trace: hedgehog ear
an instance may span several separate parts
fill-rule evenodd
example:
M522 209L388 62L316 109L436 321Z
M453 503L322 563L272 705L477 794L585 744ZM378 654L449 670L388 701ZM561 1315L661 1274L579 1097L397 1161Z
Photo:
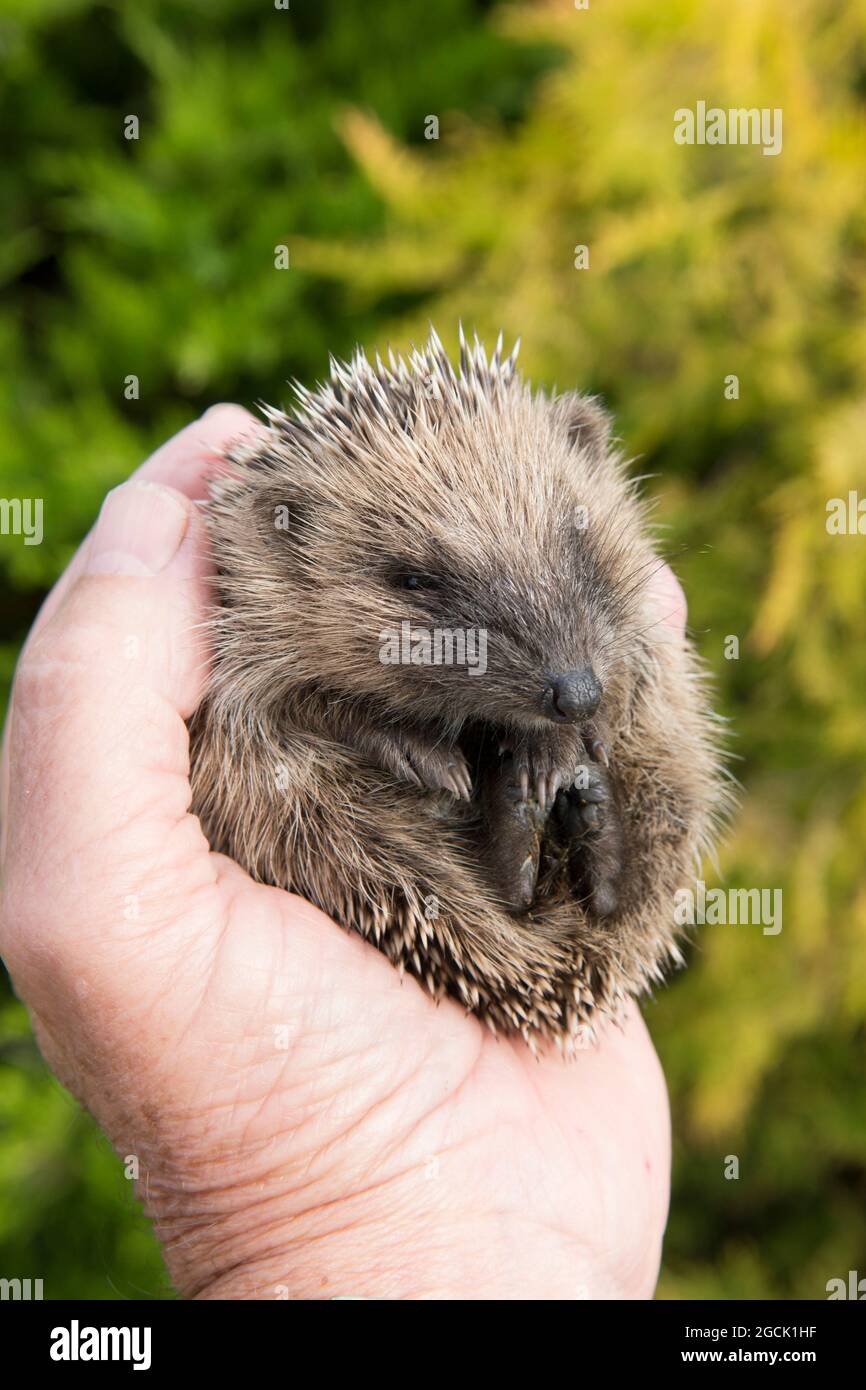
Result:
M583 454L595 465L602 463L608 454L612 422L609 414L595 397L579 395L575 393L564 398L566 431L573 448Z

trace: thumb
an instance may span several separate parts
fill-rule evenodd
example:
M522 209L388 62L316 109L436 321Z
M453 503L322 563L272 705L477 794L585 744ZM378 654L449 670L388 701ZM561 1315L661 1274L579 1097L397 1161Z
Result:
M187 718L202 695L207 655L201 628L208 598L205 528L193 502L178 490L150 481L133 479L108 494L83 558L83 569L52 616L31 638L16 674L7 738L9 765L5 860L3 948L13 968L46 959L76 974L84 963L111 971L113 946L137 939L177 916L178 906L215 879L198 821L189 814Z
M205 668L200 658L202 642L193 640L193 629L208 599L206 547L203 524L194 502L172 487L135 478L107 494L85 555L83 579L73 588L65 617L68 625L89 618L106 642L101 654L118 683L144 686L168 699L185 718L194 710L202 691ZM129 584L130 579L150 582Z

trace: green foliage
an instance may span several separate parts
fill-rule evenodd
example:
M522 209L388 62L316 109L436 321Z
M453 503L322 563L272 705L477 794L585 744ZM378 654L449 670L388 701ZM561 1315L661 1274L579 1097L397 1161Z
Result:
M864 537L827 534L826 501L866 487L866 203L866 5L860 0L620 0L615 6L523 3L486 17L466 0L419 8L395 0L368 7L294 2L288 14L248 0L100 6L84 0L6 1L0 28L6 74L0 112L18 130L14 157L0 174L0 203L14 209L0 252L6 303L0 311L0 494L46 497L46 542L37 548L0 538L0 564L11 595L6 658L106 490L166 434L216 398L281 400L285 376L318 377L330 352L422 338L430 317L453 346L458 318L485 336L523 334L522 365L539 382L602 392L615 411L624 449L650 478L663 540L689 592L692 624L731 722L744 803L721 855L726 884L783 889L783 931L709 926L697 931L691 967L646 1009L672 1087L676 1177L662 1297L822 1297L827 1279L866 1268L866 1121L862 1099L866 1015L866 891L861 866L866 816ZM28 1050L28 1070L0 1072L0 1104L14 1137L0 1144L0 1239L26 1275L28 1248L65 1290L166 1293L164 1277L113 1161ZM784 152L768 158L755 146L680 146L673 141L674 111L697 104L783 109ZM27 1046L22 1010L10 1000L2 1016L15 1058ZM141 400L123 400L126 374L140 375ZM440 115L440 141L422 139L427 114ZM141 139L122 139L126 114L140 116ZM274 271L276 244L289 245L292 269ZM725 1180L725 1156L739 1156L739 1179ZM739 659L724 659L727 635L740 638ZM574 269L575 246L587 245L589 269ZM725 378L739 377L739 399L726 399Z
M38 548L3 541L0 564L19 597L21 633L38 589L52 581L89 523L107 487L121 479L157 443L217 399L282 400L287 377L321 374L329 351L345 351L373 332L379 316L342 317L325 282L275 268L275 247L301 236L375 232L383 217L379 200L348 156L333 123L346 101L373 107L403 138L422 140L425 114L461 105L515 120L543 58L541 47L525 50L482 28L471 0L448 0L419 14L395 0L378 5L374 27L361 6L295 2L288 12L257 0L143 0L135 5L7 0L0 27L4 71L0 121L15 132L15 158L0 175L0 205L10 210L0 243L0 274L7 292L0 315L0 342L5 368L0 386L0 487L2 494L45 498L46 541ZM140 379L140 399L126 400L123 382L132 373ZM139 140L124 139L125 117L139 117Z

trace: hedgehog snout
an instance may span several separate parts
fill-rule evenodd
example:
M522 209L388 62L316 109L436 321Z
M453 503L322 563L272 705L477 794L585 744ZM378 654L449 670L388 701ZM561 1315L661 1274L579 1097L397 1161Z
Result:
M556 722L574 723L592 716L598 708L602 697L602 688L592 668L588 666L550 677L542 695L541 703L544 714Z

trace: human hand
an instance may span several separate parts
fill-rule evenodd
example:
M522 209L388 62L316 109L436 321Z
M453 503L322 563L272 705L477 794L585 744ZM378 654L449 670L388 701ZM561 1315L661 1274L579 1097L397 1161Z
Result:
M99 521L40 612L17 670L4 749L2 951L50 1067L96 1118L121 1154L138 1157L141 1193L178 1292L187 1297L586 1298L650 1297L655 1286L669 1187L669 1127L664 1079L639 1012L632 1006L622 1027L602 1027L599 1043L567 1064L553 1054L537 1059L517 1040L497 1039L451 1001L435 1006L413 979L401 979L382 955L300 898L253 882L237 865L210 850L189 805L187 719L201 697L207 662L200 626L209 594L207 543L194 500L224 444L259 426L240 406L218 406L176 436L106 501ZM653 580L660 619L677 641L686 619L681 590L666 568Z

